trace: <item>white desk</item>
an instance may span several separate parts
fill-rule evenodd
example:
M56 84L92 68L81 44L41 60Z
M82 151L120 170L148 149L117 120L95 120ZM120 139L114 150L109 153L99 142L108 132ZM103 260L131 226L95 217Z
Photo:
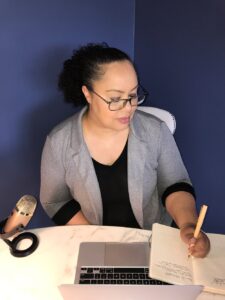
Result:
M65 283L73 283L75 275L78 251L80 242L85 241L121 241L125 242L140 241L148 241L150 236L151 232L143 230L116 227L90 226L85 225L83 226L64 226L43 228L32 230L39 238L39 245L36 251L28 257L20 258L13 257L9 252L9 248L4 242L0 240L0 300L13 300L17 299L30 300L62 300L57 288L58 285ZM221 296L204 293L198 297L198 300L224 300L225 297Z

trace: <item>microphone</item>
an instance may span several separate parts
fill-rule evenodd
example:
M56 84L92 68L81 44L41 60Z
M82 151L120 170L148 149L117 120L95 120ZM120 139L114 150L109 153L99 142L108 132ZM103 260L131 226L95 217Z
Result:
M39 242L37 236L33 233L29 232L25 232L18 235L19 232L23 231L29 222L33 215L37 205L37 201L33 196L29 195L25 195L20 198L16 205L11 214L7 219L0 222L0 238L10 247L10 251L13 256L20 257L24 257L31 254L35 251L37 247ZM18 245L23 239L28 239L32 241L31 245L27 248L22 250L19 249ZM10 240L8 238L18 234L14 239Z
M33 215L37 205L37 201L36 200L33 196L29 195L24 195L24 196L20 198L16 205L11 214L8 218L3 228L4 233L8 233L13 231L15 229L20 226L26 227Z

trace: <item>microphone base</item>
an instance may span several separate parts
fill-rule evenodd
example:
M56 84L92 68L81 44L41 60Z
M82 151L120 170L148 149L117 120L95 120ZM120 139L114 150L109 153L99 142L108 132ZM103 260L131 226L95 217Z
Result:
M25 257L31 254L37 249L39 242L38 238L37 237L34 233L29 232L25 232L18 235L13 239L11 240L7 239L20 232L24 231L24 226L21 224L9 232L5 233L3 230L5 223L6 225L7 219L6 219L0 222L0 239L1 239L9 246L11 254L16 257ZM28 248L21 250L17 248L18 244L24 239L28 239L32 241L31 245Z
M16 257L25 257L31 254L37 249L39 242L39 241L36 235L30 232L25 232L23 233L22 233L17 236L11 241L7 239L3 239L4 242L9 246L11 254ZM21 250L17 248L18 244L24 239L28 239L32 241L31 245L28 248Z

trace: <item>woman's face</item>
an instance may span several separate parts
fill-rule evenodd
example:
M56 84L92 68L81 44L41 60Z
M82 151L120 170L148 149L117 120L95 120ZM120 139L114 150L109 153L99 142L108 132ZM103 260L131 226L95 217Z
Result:
M112 130L118 131L126 129L129 127L130 121L136 109L136 106L131 106L129 102L120 110L114 111L109 110L109 105L102 100L101 98L102 96L105 100L109 101L121 99L126 99L136 95L137 91L138 82L136 73L132 65L129 61L125 60L123 61L115 62L103 65L102 68L103 74L99 80L93 81L92 88L93 92L88 90L86 86L83 86L82 89L89 104L89 108L88 115L89 120L94 121L97 126L107 129ZM97 93L98 95L94 94Z

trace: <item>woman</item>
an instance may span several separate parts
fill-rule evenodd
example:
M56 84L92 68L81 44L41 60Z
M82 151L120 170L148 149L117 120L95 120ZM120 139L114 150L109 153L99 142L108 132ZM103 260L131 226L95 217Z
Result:
M153 223L171 224L172 219L180 229L181 237L189 246L190 253L197 257L203 257L209 252L209 240L202 231L197 241L192 238L197 216L194 195L194 190L173 138L164 122L148 114L136 110L138 105L144 101L146 93L139 83L137 74L133 64L128 55L118 49L109 47L104 44L89 44L76 50L72 57L65 62L63 70L59 78L59 87L63 92L66 101L72 103L76 106L85 106L82 110L54 128L47 138L43 151L41 167L41 203L48 214L56 224L97 224L132 227L150 229Z

